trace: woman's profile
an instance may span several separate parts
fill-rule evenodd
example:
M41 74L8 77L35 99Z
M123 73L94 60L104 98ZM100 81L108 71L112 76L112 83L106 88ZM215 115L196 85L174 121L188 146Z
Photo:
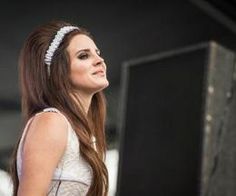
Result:
M90 33L84 28L62 21L52 21L38 27L32 31L25 41L20 54L19 61L19 68L22 111L24 122L22 134L15 150L11 171L14 187L14 196L65 195L75 196L89 195L106 196L108 192L108 173L104 162L106 150L105 128L106 104L103 91L109 84L106 75L106 65Z

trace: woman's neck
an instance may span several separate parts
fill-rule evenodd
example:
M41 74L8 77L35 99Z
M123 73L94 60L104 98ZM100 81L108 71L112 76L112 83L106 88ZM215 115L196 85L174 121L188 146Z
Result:
M76 94L76 98L80 100L78 101L80 101L86 115L88 114L88 112L91 102L93 94L89 94L78 92ZM79 104L78 102L77 104Z

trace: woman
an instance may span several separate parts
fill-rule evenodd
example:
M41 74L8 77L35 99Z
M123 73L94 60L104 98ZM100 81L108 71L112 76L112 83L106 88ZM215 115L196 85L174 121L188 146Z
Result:
M104 129L105 117L105 100L102 90L107 87L109 83L106 77L106 66L99 50L88 32L84 29L62 21L54 21L38 27L28 37L22 49L19 62L20 72L20 79L22 99L22 110L25 124L22 135L17 146L14 157L12 169L12 175L14 187L14 195L22 196L61 195L91 195L102 196L107 195L108 189L108 174L104 161L106 149L106 145Z

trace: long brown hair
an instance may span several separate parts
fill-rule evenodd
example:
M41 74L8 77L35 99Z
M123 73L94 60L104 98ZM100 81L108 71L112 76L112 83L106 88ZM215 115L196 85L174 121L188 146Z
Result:
M90 33L85 29L80 27L79 29L74 30L66 35L54 54L51 64L50 77L47 72L47 67L44 61L45 53L57 31L64 26L73 25L63 21L52 21L38 27L29 35L24 44L20 54L19 63L19 72L21 95L22 112L23 116L24 124L36 113L47 107L55 107L65 114L75 131L80 143L80 152L84 159L88 162L92 169L93 173L93 179L87 195L103 196L108 194L108 173L104 161L106 149L106 143L104 127L105 127L106 105L105 97L102 91L98 92L93 95L90 107L87 116L84 112L80 100L76 96L72 86L73 86L69 76L70 70L70 62L69 55L66 49L68 46L72 37L78 34L84 34L91 37ZM16 159L17 145L13 154L13 158L11 166L11 174L14 187L14 196L16 196L19 183L16 167ZM95 135L97 152L91 144L91 136Z

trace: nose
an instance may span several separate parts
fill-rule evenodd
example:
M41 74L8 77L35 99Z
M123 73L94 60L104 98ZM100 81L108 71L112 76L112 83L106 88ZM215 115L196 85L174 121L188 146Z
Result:
M104 59L100 56L96 54L95 59L94 65L96 66L99 65L103 65L104 63Z

